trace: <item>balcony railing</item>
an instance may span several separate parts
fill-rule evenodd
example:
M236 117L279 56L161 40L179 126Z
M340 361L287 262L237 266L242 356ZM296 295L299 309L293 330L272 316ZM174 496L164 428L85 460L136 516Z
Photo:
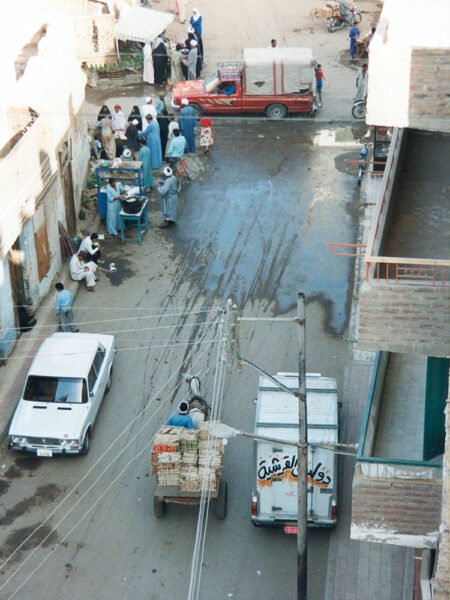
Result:
M362 475L367 478L380 479L390 479L440 481L442 477L442 463L436 462L427 462L416 460L375 457L372 454L375 444L376 433L381 404L382 394L389 353L378 351L376 357L368 397L358 449L357 458L357 463Z

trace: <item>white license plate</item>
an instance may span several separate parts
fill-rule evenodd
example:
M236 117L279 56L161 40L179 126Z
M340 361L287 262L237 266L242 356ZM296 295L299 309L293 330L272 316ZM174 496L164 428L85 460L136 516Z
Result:
M37 449L37 456L46 457L52 457L53 455L53 454L52 450L48 449Z

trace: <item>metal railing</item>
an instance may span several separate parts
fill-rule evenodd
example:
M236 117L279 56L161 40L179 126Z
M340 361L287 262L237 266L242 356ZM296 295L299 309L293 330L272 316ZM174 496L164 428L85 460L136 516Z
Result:
M450 261L426 259L390 257L369 257L365 255L366 269L366 281L370 280L370 268L373 263L374 269L371 280L374 281L385 281L389 283L405 283L409 282L418 283L422 285L438 285L446 287L450 287Z
M324 245L331 247L332 252L335 256L354 257L364 257L365 255L364 253L360 254L356 253L352 253L336 252L335 248L365 248L368 246L361 244L352 244L336 243L332 243L328 242Z

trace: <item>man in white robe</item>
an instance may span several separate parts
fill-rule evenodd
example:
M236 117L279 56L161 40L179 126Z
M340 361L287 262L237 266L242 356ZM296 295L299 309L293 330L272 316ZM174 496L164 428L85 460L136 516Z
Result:
M73 255L70 261L70 275L73 280L80 281L84 279L86 280L86 287L88 291L93 292L97 280L95 276L95 273L97 269L97 265L92 261L87 262L88 258L87 252L79 251L77 254Z
M153 104L152 99L150 96L145 98L145 103L141 108L141 112L143 119L143 123L145 119L149 114L152 116L152 120L156 121L157 119L157 114L155 106Z

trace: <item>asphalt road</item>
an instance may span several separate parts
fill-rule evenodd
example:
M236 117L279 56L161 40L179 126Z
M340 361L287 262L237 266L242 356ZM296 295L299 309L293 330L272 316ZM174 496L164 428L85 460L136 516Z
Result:
M40 599L121 599L172 600L187 597L197 520L196 509L170 505L164 520L154 519L152 507L153 479L150 473L150 439L186 392L181 372L197 372L202 376L204 395L210 402L213 398L219 333L219 310L229 296L235 300L244 316L295 316L297 291L305 291L307 302L307 370L342 378L345 347L343 337L349 312L352 266L351 260L334 258L324 242L354 242L359 211L354 174L346 172L345 160L356 156L356 150L311 144L320 126L309 121L266 122L252 120L217 124L215 149L203 162L204 169L194 183L184 185L180 196L179 219L175 229L159 230L159 203L152 195L150 213L151 225L142 245L105 240L104 256L118 265L117 273L103 273L94 295L81 290L76 301L76 316L83 331L116 333L118 349L111 392L105 397L87 457L62 457L49 460L23 456L1 449L0 510L1 533L0 598ZM250 440L234 439L226 448L223 473L229 484L228 517L222 522L209 515L199 598L206 600L225 598L263 599L295 598L296 568L296 540L280 531L253 528L249 518L253 468L253 446ZM245 322L240 327L242 354L270 372L297 370L297 339L293 323ZM244 367L240 374L234 365L226 369L222 416L224 422L248 431L253 429L258 375ZM309 531L308 599L318 600L324 597L330 531ZM25 544L10 556L25 539Z

